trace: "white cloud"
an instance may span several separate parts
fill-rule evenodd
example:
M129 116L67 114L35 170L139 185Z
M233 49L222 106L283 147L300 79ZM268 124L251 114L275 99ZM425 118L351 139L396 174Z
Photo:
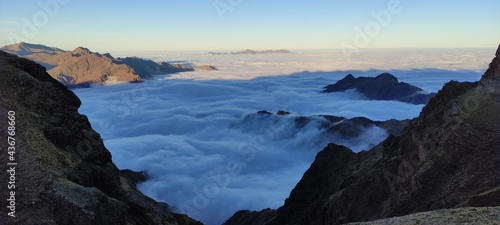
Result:
M88 116L94 128L100 132L118 167L149 171L150 180L140 185L142 191L155 199L169 203L176 209L204 222L208 225L221 224L236 211L242 209L258 210L269 207L274 208L279 207L314 159L315 155L329 142L334 141L357 150L367 149L383 140L387 134L382 129L371 127L355 140L344 140L334 135L324 135L319 125L319 118L303 127L295 127L294 116L332 115L348 117L364 116L376 120L414 118L420 111L423 105L412 105L399 102L366 100L357 92L320 94L323 86L334 83L350 72L357 76L375 76L382 72L365 70L373 59L368 58L358 61L356 68L349 68L329 59L329 55L295 53L300 55L234 56L220 57L202 54L190 57L199 64L203 62L219 67L220 71L184 73L165 77L161 80L149 80L141 84L121 84L109 86L96 86L89 89L79 89L75 91L83 102L80 112ZM449 79L462 80L478 80L479 73L475 71L431 69L411 69L415 66L400 66L390 59L384 67L394 67L398 70L382 71L392 73L403 81L422 87L425 91L436 92ZM429 62L422 55L417 66L441 68L446 67L437 61ZM279 110L289 111L293 115L283 116L254 114L263 109L275 112ZM329 63L349 71L325 72L297 72L306 69L317 71L333 68ZM261 75L279 75L283 73L297 73L289 76L274 76L255 78ZM464 66L477 71L480 66L472 63Z

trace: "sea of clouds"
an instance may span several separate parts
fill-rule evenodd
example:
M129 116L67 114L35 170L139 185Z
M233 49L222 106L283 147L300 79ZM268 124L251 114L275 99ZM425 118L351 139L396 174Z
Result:
M138 84L97 85L87 89L74 90L83 102L80 112L88 116L94 128L101 134L106 146L112 153L114 161L121 170L127 168L139 171L147 171L149 180L139 185L140 191L157 200L167 202L175 211L184 213L209 225L221 224L235 212L242 209L256 210L279 207L313 161L316 154L330 142L346 145L356 151L366 150L384 140L388 133L377 127L368 128L362 135L352 140L344 140L334 135L325 135L321 126L322 118L314 115L335 115L349 118L363 116L373 120L406 119L417 117L423 105L414 105L392 101L369 101L355 91L325 94L320 92L324 86L334 83L349 73L355 76L375 76L383 72L389 72L403 81L420 87L429 92L436 92L449 80L476 81L487 67L492 51L481 49L443 49L439 50L367 50L364 54L354 55L348 61L341 52L334 50L321 50L295 51L291 54L249 55L211 55L204 52L153 53L141 55L158 61L189 62L199 65L207 64L218 67L219 71L199 71L170 75L162 75ZM294 116L310 116L315 119L303 127L295 126ZM256 114L260 110L277 111L282 109L292 114L284 116Z

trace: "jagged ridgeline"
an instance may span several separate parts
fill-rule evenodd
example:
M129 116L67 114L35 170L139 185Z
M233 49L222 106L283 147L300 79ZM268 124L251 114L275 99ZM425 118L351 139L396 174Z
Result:
M280 208L276 210L266 209L260 212L240 211L227 221L224 225L326 225L368 221L411 214L401 218L388 219L366 224L497 224L500 218L500 46L491 64L479 82L463 82L449 81L426 105L421 112L399 136L390 136L377 146L368 151L357 153L343 146L330 144L318 153L315 160ZM350 83L362 82L351 77L346 77ZM413 213L433 211L421 214Z
M227 221L225 225L236 224L340 224L350 222L364 221L413 214L397 220L396 224L417 219L414 223L431 224L447 221L451 223L490 224L499 220L500 190L500 99L500 47L489 68L479 82L449 82L429 101L420 114L397 136L391 136L369 151L356 153L343 146L331 144L318 153L314 162L293 190L283 206L277 210L267 209L260 212L240 211ZM113 163L109 151L104 147L101 137L92 128L86 117L77 112L81 101L62 84L45 72L45 68L35 62L0 51L0 119L2 124L7 124L9 110L16 113L16 147L15 190L1 189L1 196L6 199L15 196L15 218L8 215L12 208L4 208L0 217L1 224L180 224L201 224L184 215L172 213L166 204L156 202L140 193L136 188L133 180L141 179L128 172L120 172ZM0 158L0 164L7 165L9 159L5 153ZM6 181L13 175L1 172L1 180ZM7 137L8 131L5 126L1 129L0 136ZM73 54L88 55L84 48ZM8 143L4 141L0 143L1 149L7 149ZM437 216L445 219L429 222ZM387 224L386 219L375 224ZM50 48L43 51L58 51ZM413 213L431 211L423 214Z
M190 64L172 64L165 62L155 62L150 60L134 57L115 58L108 53L102 54L95 52L83 47L78 47L71 51L62 50L58 48L45 46L44 45L21 42L21 43L4 46L0 50L26 58L30 59L44 66L52 77L69 87L87 87L91 84L113 83L120 82L140 82L155 75L194 71L197 70L217 70L214 66L205 65L201 66L197 66Z
M100 135L93 130L86 116L79 114L78 109L81 103L77 97L62 84L54 79L46 72L44 67L32 61L0 51L0 120L3 125L0 137L7 137L7 119L8 111L15 112L16 166L15 170L16 184L14 189L0 188L3 200L9 198L11 190L15 192L15 204L12 209L3 207L0 217L0 224L37 225L64 225L102 225L107 224L147 225L168 224L189 225L202 224L184 215L172 213L166 204L156 202L138 191L132 181L123 176L112 161L110 152L105 148ZM5 151L0 158L0 165L7 165L8 161ZM1 172L2 187L9 178L7 173ZM2 150L7 149L7 141L1 141L0 146ZM9 216L6 210L13 210L15 217Z

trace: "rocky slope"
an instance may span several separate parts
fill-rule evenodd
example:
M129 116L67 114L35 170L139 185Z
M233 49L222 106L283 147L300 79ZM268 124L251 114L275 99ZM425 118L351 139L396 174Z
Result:
M403 82L399 82L397 78L388 73L383 73L376 77L361 77L355 78L351 73L336 83L324 87L323 93L340 92L351 89L356 89L370 99L377 100L393 100L405 102L413 104L426 104L435 94L430 92L430 94L415 86Z
M74 51L62 53L64 55L68 55L68 57L53 68L47 71L50 74L64 84L70 86L95 83L105 83L128 82L138 82L143 81L141 77L135 73L133 69L126 65L119 65L113 62L113 60L103 55L92 52L86 48L78 47ZM37 57L28 57L36 61Z
M42 53L43 54L52 55L57 54L61 52L64 52L64 50L58 48L45 46L43 45L26 43L24 42L20 42L22 43L14 44L2 47L2 51L3 50L7 52L21 56L25 56L29 55Z
M130 66L116 64L113 59L101 54L92 52L88 48L78 47L72 51L66 51L41 45L37 45L26 43L20 43L2 47L1 50L27 58L28 58L40 63L47 68L48 73L57 80L67 86L86 86L93 83L135 82L143 81Z
M66 51L56 48L40 45L21 42L21 43L5 46L0 49L12 54L24 57L35 61L46 67L48 73L57 80L67 86L73 87L74 86L86 87L90 84L97 83L134 82L139 82L154 75L163 74L170 74L180 72L194 71L196 67L191 65L179 64L171 64L164 62L159 63L135 57L115 58L108 54L101 54L93 52L86 48L79 47L72 51Z
M497 81L500 80L500 47L499 47L496 52L496 56L492 61L489 66L488 70L485 73L483 77L482 75L481 81L483 82L487 82L491 80Z
M321 225L368 221L440 209L451 209L465 207L500 207L500 138L500 95L499 50L496 56L479 83L449 81L428 103L417 118L413 119L400 136L390 136L383 142L369 151L356 153L343 146L331 144L318 153L313 163L293 190L283 206L276 211L255 212L241 211L225 223L226 225L239 224L293 225L298 224L310 224ZM421 224L431 224L423 220ZM476 224L480 221L474 221L470 224ZM233 223L237 218L239 223Z
M13 203L5 201L0 214L0 224L39 225L94 225L109 224L138 225L168 224L189 225L201 224L183 215L172 213L166 204L156 202L140 193L129 179L123 178L111 159L111 155L105 147L99 134L94 131L86 117L77 112L81 102L72 92L45 72L45 68L35 62L0 51L0 120L3 125L0 134L5 140L0 142L1 149L5 150L0 158L0 164L5 166L9 162L16 162L13 174L1 173L0 178L3 187L0 191L2 199L15 198ZM7 156L8 118L8 111L15 111L15 152L12 160ZM7 188L7 182L14 180L14 186ZM7 204L15 207L5 208ZM8 212L13 213L14 217L9 216Z
M400 225L416 225L421 224L444 225L471 224L470 225L480 224L483 225L494 225L499 224L500 218L500 207L464 207L466 208L447 209L443 209L427 212L413 214L400 217L396 217L367 222L360 222L350 223L347 225L385 225L389 224Z

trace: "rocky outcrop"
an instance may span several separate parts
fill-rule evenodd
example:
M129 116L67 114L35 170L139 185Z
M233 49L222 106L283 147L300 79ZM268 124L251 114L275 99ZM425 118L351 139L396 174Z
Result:
M274 212L272 221L260 224L275 225L315 224L321 225L368 221L440 209L452 209L466 207L500 207L500 127L500 83L487 72L481 79L481 83L460 82L452 81L446 84L423 109L418 118L413 119L400 136L389 136L386 140L369 151L356 153L343 146L330 144L319 153L313 163L293 190L283 206ZM500 64L494 59L489 69L495 68ZM258 224L251 218L246 218L246 224ZM253 213L253 217L258 218L259 213ZM422 224L434 224L423 221Z
M128 180L121 176L119 171L112 161L111 154L105 147L99 134L94 131L86 117L77 112L81 102L72 92L45 72L45 68L35 62L0 51L0 119L2 124L7 124L9 110L15 113L15 152L8 159L6 151L0 159L0 164L18 163L10 168L16 171L10 174L1 173L0 178L3 184L13 180L15 186L0 189L2 198L13 198L16 202L10 203L13 207L8 209L4 208L0 217L1 224L29 224L38 225L61 224L84 225L117 224L129 225L201 224L183 215L172 213L166 204L156 202L138 191ZM5 125L0 132L0 136L7 139L8 129ZM1 141L0 148L6 150L8 146L7 141ZM15 217L9 216L5 210L14 213ZM82 52L72 54L88 54Z
M383 73L376 77L360 77L356 78L350 74L345 77L334 84L325 86L323 91L324 93L339 92L345 91L351 89L356 89L370 99L375 100L393 100L415 104L426 104L435 94L430 92L430 94L419 88L404 82L399 82L397 78L388 73Z
M500 80L500 45L496 53L495 57L490 64L489 67L481 79L481 81L496 80Z

